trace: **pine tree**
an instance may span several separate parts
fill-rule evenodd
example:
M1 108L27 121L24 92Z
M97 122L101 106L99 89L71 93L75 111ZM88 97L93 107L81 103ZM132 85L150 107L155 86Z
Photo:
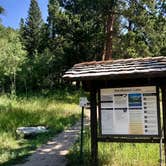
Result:
M100 43L102 46L99 47L103 50L103 59L120 58L139 57L164 55L166 46L166 36L166 18L165 20L166 12L166 6L165 1L161 0L162 1L151 0L153 1L145 0L102 0L104 1L96 0L93 1L89 0L59 0L65 9L65 11L69 11L73 16L79 13L79 17L84 18L84 23L81 29L84 29L87 22L90 22L86 18L91 18L91 27L88 28L94 39L97 36L101 36ZM92 28L96 26L100 27L95 33ZM82 20L80 19L80 23Z
M4 13L5 10L4 9L1 5L0 7L0 15ZM0 17L0 24L2 20L1 19Z
M54 39L56 38L56 36L57 32L56 34L57 19L59 12L59 6L60 8L58 1L56 0L49 0L48 9L48 19L47 17L48 24L49 38Z
M165 44L164 44L166 39L165 37L166 21L164 17L165 13L163 11L164 6L161 5L161 1L151 0L153 1L144 0L146 1L140 0L141 1L134 0L136 1L129 0L131 1L126 1L122 10L122 19L120 23L121 29L122 29L121 33L119 37L119 42L116 47L117 53L123 55L124 58L146 56L157 56L161 55L160 50L164 48Z
M0 13L1 15L4 11L4 9L1 5L0 7Z
M155 26L163 24L163 14L157 16L156 11L159 13L159 5L154 3L156 1L140 0L102 0L93 0L95 1L87 0L49 0L48 11L48 31L49 47L54 56L53 67L55 71L59 65L59 68L68 68L76 63L92 60L101 60L103 55L104 59L105 60L113 58L123 58L151 56L157 56L159 53L163 55L165 51L164 40L164 26ZM164 12L163 7L160 11Z
M20 41L21 41L23 45L25 45L24 41L25 42L24 38L25 36L25 22L23 18L21 18L20 21L19 25L20 29L19 27Z
M33 58L36 53L37 52L41 52L40 48L41 34L41 28L43 24L43 22L40 9L38 5L37 0L31 0L30 7L29 6L28 16L25 22L24 29L24 33L22 35L23 41L24 39L25 49L27 50L29 57Z
M93 57L91 54L90 58L83 58L86 59L99 60L103 59L107 60L112 58L113 50L113 36L115 36L115 31L116 33L115 26L115 20L116 18L114 9L115 11L116 4L114 0L102 0L104 1L97 0L93 1L87 0L73 0L69 1L65 0L60 0L61 3L66 10L71 12L73 14L71 15L79 16L80 20L80 32L82 31L86 34L80 39L87 43L88 40L88 44L85 43L86 47L83 49L87 51L88 52L84 52L84 56L87 53L89 57L89 53L93 53ZM86 49L86 48L89 44L90 48ZM86 32L84 31L87 30Z

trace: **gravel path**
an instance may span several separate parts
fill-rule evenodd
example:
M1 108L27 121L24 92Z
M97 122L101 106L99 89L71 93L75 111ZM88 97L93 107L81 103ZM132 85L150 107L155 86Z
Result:
M27 158L27 162L23 163L25 164L19 164L14 166L64 166L67 164L67 160L65 157L65 156L72 145L74 144L78 137L80 133L80 121L73 126L61 133L54 138L46 144L36 150L36 152ZM85 118L84 123L85 125L89 125L89 118Z

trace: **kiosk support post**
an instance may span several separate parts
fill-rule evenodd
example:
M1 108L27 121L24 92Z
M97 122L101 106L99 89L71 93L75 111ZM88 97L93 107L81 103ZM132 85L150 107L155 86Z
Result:
M81 136L80 149L80 159L82 163L83 161L83 137L84 123L84 107L82 107L81 118Z
M90 94L90 105L91 109L90 116L91 124L90 122L91 126L91 157L92 161L91 161L93 166L95 165L96 166L98 165L97 161L98 151L97 134L97 112L96 105L97 107L96 98L96 93L97 93L96 89L92 88Z
M163 86L161 87L162 91L162 100L163 114L163 121L164 135L164 148L165 162L165 166L166 164L166 143L165 145L166 141L166 86Z

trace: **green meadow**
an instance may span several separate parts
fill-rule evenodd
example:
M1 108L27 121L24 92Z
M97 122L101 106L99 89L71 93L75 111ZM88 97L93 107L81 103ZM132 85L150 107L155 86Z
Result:
M160 160L159 151L159 144L150 144L130 143L132 144L126 143L99 143L98 146L98 158L99 166L158 166L160 165L159 160ZM78 141L73 147L70 151L68 155L69 162L68 166L76 166L80 165L85 166L91 166L90 159L91 161L90 154L91 156L90 151L91 146L90 141L90 130L86 129L84 136L84 144L83 149L84 153L83 157L83 161L80 160L80 144L78 139Z
M39 146L44 143L53 136L60 132L66 128L72 125L78 120L79 116L80 109L78 105L79 93L70 92L70 94L66 91L58 90L51 94L41 94L31 95L28 97L22 96L11 98L10 96L4 95L0 95L0 165L11 165L17 162L22 162L25 156L29 155ZM40 134L40 135L30 139L25 139L17 135L16 132L17 127L24 126L36 126L38 125L43 125L49 128L49 132L46 134Z

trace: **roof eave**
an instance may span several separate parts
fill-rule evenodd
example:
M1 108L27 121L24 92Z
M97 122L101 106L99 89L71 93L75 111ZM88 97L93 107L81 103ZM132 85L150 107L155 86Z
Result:
M149 78L166 78L166 71L162 71L158 72L154 71L155 72L146 72L125 74L115 74L101 75L97 76L93 75L85 76L78 76L74 75L68 76L70 75L65 75L62 77L66 80L75 81L80 80L78 81L93 80L117 80L132 79Z

